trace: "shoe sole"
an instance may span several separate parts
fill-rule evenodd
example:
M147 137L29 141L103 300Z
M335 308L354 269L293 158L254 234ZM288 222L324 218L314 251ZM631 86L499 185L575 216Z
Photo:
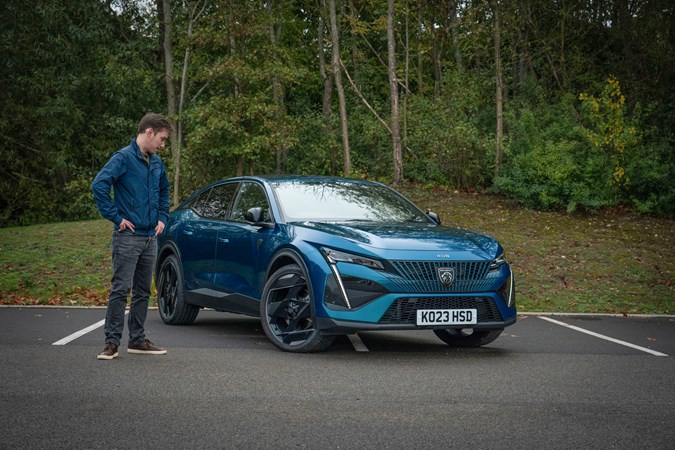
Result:
M153 351L140 350L132 349L128 349L128 353L131 354L136 354L157 355L163 355L167 354L167 350Z
M97 355L97 359L102 360L111 360L117 357L118 357L119 353L117 352L112 355L100 355L102 354Z

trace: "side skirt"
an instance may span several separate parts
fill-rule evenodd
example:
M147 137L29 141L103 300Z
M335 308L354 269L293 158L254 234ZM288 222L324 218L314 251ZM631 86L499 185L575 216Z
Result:
M230 294L206 288L199 289L185 292L185 297L187 302L196 306L211 308L219 311L243 314L251 316L259 317L260 301L257 299L237 294Z

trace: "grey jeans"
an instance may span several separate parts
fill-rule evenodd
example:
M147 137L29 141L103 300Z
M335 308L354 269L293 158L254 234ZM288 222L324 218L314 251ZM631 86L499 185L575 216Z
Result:
M132 292L131 303L128 320L129 336L129 345L141 344L145 338L144 324L146 319L155 261L157 253L157 244L155 236L144 236L118 232L114 231L112 237L112 254L113 274L111 292L109 297L104 330L106 343L120 344L124 327L125 309L130 291Z

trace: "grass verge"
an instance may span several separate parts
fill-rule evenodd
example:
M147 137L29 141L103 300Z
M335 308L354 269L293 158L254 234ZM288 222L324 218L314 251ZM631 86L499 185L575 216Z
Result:
M672 314L675 295L674 273L675 257L672 251L675 233L675 220L645 216L621 210L574 214L532 211L502 197L431 190L406 191L401 191L421 207L437 211L446 226L454 225L488 234L498 239L503 246L516 277L517 302L521 311Z
M572 214L531 211L501 197L416 188L400 190L421 207L437 211L446 226L458 226L488 234L498 239L502 244L516 276L518 306L523 311L674 314L675 285L673 281L675 220L642 216L623 211L607 211L591 214ZM0 229L0 304L81 305L105 305L110 285L111 269L110 244L111 224L102 220Z

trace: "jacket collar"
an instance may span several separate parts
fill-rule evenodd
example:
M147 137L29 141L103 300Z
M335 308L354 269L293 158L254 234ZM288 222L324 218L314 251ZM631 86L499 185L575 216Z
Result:
M137 158L145 162L145 158L138 144L137 143L136 139L132 139L130 144ZM150 153L149 156L150 156L149 161L151 165L156 162L157 155Z

